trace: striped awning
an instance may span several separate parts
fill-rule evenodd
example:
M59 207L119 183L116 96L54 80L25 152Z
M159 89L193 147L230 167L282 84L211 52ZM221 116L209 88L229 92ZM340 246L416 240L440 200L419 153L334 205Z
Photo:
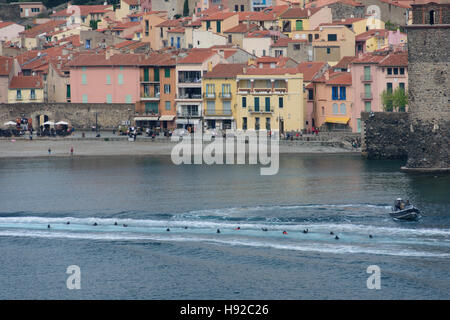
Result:
M350 119L349 117L326 117L326 118L325 122L329 123L346 124L347 124Z
M134 120L137 121L158 121L159 117L152 116L148 116L146 117L135 117Z
M175 117L174 115L164 115L162 116L161 116L159 120L162 121L173 121Z

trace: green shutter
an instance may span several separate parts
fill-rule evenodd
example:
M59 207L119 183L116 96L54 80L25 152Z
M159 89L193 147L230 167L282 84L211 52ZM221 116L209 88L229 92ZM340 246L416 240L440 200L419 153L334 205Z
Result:
M254 100L254 105L255 111L259 111L259 97L255 97Z
M149 80L149 68L144 68L144 81L148 82Z
M370 80L370 66L364 66L364 79L366 80Z
M266 112L270 112L270 97L266 97L265 100L265 110Z
M82 97L82 103L87 103L88 101L88 95L87 94L83 94Z
M112 103L112 95L111 94L107 94L106 98L106 102L108 103Z
M86 74L82 74L82 84L87 84L87 78Z
M165 68L165 78L170 78L170 68Z
M123 84L123 74L118 74L118 83L119 85Z
M71 94L71 89L70 85L67 85L66 88L66 98L69 98L70 100Z
M128 93L125 97L126 104L127 103L132 103L132 96L129 94Z
M160 81L159 72L159 68L154 68L154 81Z
M299 31L303 30L303 21L301 20L296 20L296 30Z
M217 21L216 24L217 29L217 33L220 33L221 31L221 21Z

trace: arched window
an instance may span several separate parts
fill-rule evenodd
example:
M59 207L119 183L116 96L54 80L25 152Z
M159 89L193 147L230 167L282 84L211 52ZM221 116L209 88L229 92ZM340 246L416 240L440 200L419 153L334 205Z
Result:
M342 114L346 114L346 105L345 103L341 103L340 108L340 113Z
M429 20L430 24L430 25L434 25L436 21L435 20L435 12L434 10L430 10L429 16L430 22Z
M332 107L333 111L333 114L338 114L339 112L338 108L338 104L337 103L333 103Z

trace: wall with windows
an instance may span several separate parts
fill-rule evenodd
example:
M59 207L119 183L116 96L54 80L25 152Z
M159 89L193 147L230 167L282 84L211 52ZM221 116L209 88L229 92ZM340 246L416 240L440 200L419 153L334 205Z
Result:
M8 92L8 103L27 103L40 102L44 102L44 92L43 88L41 89L37 88L35 89L24 88L20 89L9 89Z
M139 68L126 66L112 66L110 67L81 67L71 68L70 74L71 100L74 103L133 103L139 99Z

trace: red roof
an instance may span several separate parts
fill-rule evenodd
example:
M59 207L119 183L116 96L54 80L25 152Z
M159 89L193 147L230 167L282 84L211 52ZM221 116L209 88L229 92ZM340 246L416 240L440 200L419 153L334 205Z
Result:
M314 14L315 13L321 9L319 8L311 8L307 9L301 8L292 8L280 15L280 18L284 19L303 18L307 18Z
M383 37L387 37L388 35L388 30L382 29L372 29L368 31L367 31L356 36L355 41L365 41L375 36Z
M247 65L245 64L217 64L211 71L207 72L204 76L205 79L212 78L235 78L238 74L242 74L243 68Z
M306 82L312 81L314 79L318 76L318 72L328 63L324 62L301 62L297 67L298 71L303 74L303 80Z
M356 57L352 62L354 64L361 64L359 63L366 64L377 64L386 56L384 55L378 55L371 53L366 53Z
M152 53L150 56L142 60L140 63L141 66L176 66L176 57L171 53Z
M245 37L250 38L260 38L271 37L271 31L269 30L259 30L252 32L246 35L248 36Z
M181 26L181 22L178 20L167 20L155 26L158 27L176 27Z
M335 84L344 85L351 85L352 83L352 77L350 72L337 72L330 74L329 79L330 80L326 80L326 84L331 85Z
M239 21L248 21L246 20L253 21L272 21L277 20L278 16L274 13L270 12L258 11L260 12L250 11L242 11L237 13L239 16Z
M57 21L49 21L45 23L35 26L27 30L20 32L20 35L23 35L28 38L33 38L40 34L47 33L54 31L57 27L61 27L66 24L66 20L59 20Z
M216 54L216 52L210 48L205 49L201 48L194 48L189 52L187 56L178 61L178 64L200 64L202 63L215 54Z
M124 2L130 5L132 5L136 6L140 5L140 1L138 0L123 0Z
M335 20L330 23L323 23L319 24L322 26L331 25L349 25L354 23L366 19L364 18L346 18L348 19Z
M14 76L11 81L9 85L9 89L25 89L32 88L39 89L43 88L43 82L40 76Z
M12 22L6 22L0 21L0 29L11 25L16 23Z
M109 8L113 9L113 5L76 5L77 10L80 10L80 15L82 16L86 16L90 14L91 13L100 13L107 12ZM73 8L69 7L69 8L58 11L51 15L51 17L68 17L74 14L74 12Z
M167 32L176 33L185 33L185 28L183 27L176 27L171 29Z
M408 54L406 53L390 53L390 54L386 56L383 60L380 61L379 65L382 66L408 66Z
M244 74L249 75L276 75L295 74L299 74L300 72L296 69L298 68L248 68Z
M229 18L232 16L236 15L236 12L218 12L203 18L201 18L202 21L213 20L224 20Z
M145 57L145 55L141 54L117 54L111 55L108 60L105 54L97 54L89 53L87 54L81 54L72 61L69 66L73 67L88 66L138 66Z
M299 39L283 38L279 38L275 43L270 46L275 47L288 47L288 43L303 43L308 41L305 39Z
M341 58L341 59L337 64L333 66L333 69L347 69L349 65L352 61L356 59L356 57L354 56L345 56Z
M0 56L0 76L8 76L11 72L13 65L13 58L2 56Z
M242 33L251 32L257 29L258 29L258 25L250 23L250 25L244 24L245 23L240 23L236 26L231 28L224 31L224 33Z

